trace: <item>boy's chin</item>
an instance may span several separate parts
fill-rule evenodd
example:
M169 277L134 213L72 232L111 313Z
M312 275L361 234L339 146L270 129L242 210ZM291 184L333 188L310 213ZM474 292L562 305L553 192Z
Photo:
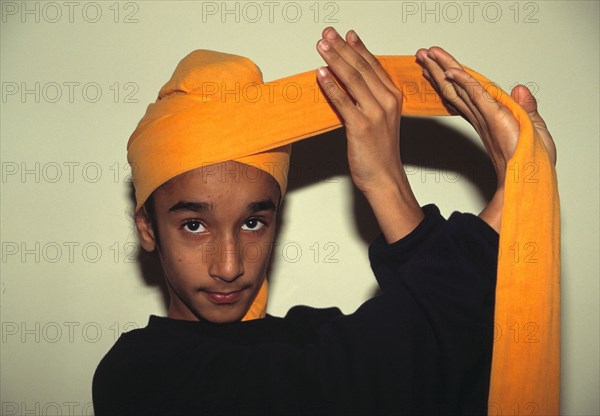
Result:
M230 310L219 310L203 311L204 313L197 314L201 319L207 322L217 324L224 324L238 322L242 320L246 313L248 308L245 309L237 307Z

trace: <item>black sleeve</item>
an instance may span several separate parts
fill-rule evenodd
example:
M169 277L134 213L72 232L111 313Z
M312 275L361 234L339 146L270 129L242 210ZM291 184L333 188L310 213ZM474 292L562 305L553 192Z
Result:
M496 232L475 215L454 213L446 222L435 205L424 206L425 218L412 234L388 246L380 236L370 247L371 264L383 292L362 305L354 314L339 318L324 328L320 347L322 356L321 366L323 387L333 399L336 414L486 414L493 339L493 322L498 236Z

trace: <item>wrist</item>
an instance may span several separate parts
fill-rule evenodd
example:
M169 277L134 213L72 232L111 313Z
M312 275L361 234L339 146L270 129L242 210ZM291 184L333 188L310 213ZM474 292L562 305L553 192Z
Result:
M424 214L408 183L407 178L402 181L380 181L378 185L362 191L370 205L377 220L385 240L389 243L395 242L409 234L424 219Z
M489 225L497 232L499 233L501 224L503 204L504 200L504 187L499 187L493 197L479 215L479 217Z

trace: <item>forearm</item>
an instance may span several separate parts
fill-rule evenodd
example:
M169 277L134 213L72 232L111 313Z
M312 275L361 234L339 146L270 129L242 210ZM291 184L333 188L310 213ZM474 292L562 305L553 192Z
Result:
M394 178L389 177L378 182L377 186L363 191L363 192L373 211L385 239L388 244L394 243L407 235L417 227L424 217L424 214L411 189L406 176L403 171Z
M424 216L410 188L400 160L399 132L401 108L403 99L401 90L394 84L378 61L366 48L354 32L348 32L345 42L333 28L326 28L317 48L320 54L328 65L328 69L320 68L317 72L319 83L344 122L348 145L348 159L350 172L354 183L367 199L373 210L385 239L389 244L398 241L409 233L417 226ZM346 92L340 89L333 75L347 87Z

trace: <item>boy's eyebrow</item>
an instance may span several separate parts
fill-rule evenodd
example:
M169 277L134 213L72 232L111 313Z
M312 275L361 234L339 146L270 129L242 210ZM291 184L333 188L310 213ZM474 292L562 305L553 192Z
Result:
M247 207L250 212L254 213L256 212L270 210L275 211L276 207L275 203L272 200L268 199L266 200L249 203Z
M169 213L174 213L183 211L202 212L206 212L212 210L212 204L205 202L179 201L168 210ZM248 204L247 209L252 213L269 210L276 210L276 205L272 200L268 199L267 200L259 201Z
M212 208L212 204L205 202L180 201L179 201L168 210L169 213L173 213L182 211L203 212L210 211Z

